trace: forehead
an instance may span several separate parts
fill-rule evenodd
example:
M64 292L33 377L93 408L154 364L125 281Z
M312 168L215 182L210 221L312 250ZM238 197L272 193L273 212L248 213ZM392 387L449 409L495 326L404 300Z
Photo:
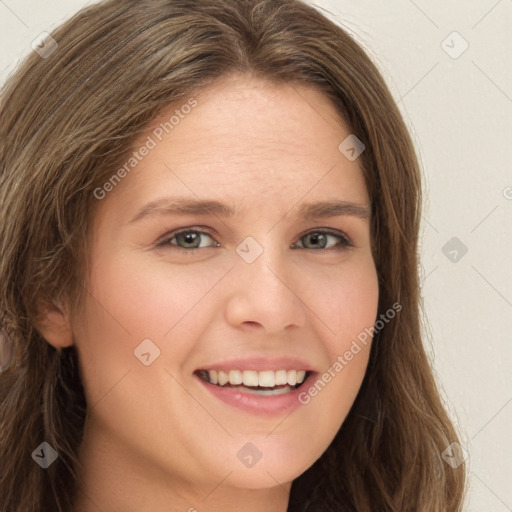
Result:
M118 187L113 195L122 197L131 204L139 206L174 194L199 199L207 197L227 199L240 211L249 204L269 207L271 202L299 201L301 197L340 196L342 200L365 203L368 199L361 168L358 161L350 161L339 150L340 143L350 135L350 131L327 96L312 88L288 84L277 84L252 78L236 76L224 79L179 101L163 110L149 126L134 148L152 146Z

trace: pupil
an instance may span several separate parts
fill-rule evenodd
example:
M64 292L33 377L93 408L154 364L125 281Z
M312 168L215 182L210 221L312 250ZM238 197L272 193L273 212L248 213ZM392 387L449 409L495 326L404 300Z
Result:
M312 243L317 245L318 246L319 239L321 238L325 238L323 234L319 233L315 233L310 235Z
M183 234L181 235L183 240L185 244L194 244L198 236L196 233L186 233L188 234Z

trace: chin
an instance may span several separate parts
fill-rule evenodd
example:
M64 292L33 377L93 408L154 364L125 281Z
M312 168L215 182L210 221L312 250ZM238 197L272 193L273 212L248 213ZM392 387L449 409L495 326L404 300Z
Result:
M260 439L254 437L252 442L248 441L241 443L241 448L237 448L235 452L235 461L227 461L225 475L232 471L229 477L229 484L236 487L255 490L275 487L277 485L289 484L307 470L322 454L325 447L313 446L303 441L291 440L284 442L284 434L273 439L261 437Z

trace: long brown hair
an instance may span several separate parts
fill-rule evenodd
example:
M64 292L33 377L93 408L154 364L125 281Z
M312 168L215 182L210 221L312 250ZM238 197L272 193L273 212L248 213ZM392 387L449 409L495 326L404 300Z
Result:
M453 470L441 458L442 451L458 438L441 402L421 340L418 265L418 236L421 202L419 165L410 138L393 98L373 62L345 31L314 8L298 0L108 0L84 9L52 34L59 47L45 59L33 52L3 87L0 111L0 325L15 343L15 361L0 377L0 495L2 512L32 512L38 510L68 512L73 508L79 463L77 455L87 409L74 348L56 350L46 342L34 327L43 307L53 300L66 300L78 312L86 287L89 230L96 200L93 192L111 177L142 132L164 107L230 73L246 73L279 83L313 86L331 98L345 122L366 147L360 159L372 204L372 247L379 280L379 315L400 303L400 314L375 334L367 373L355 403L331 446L292 486L288 511L449 512L461 511L465 478L464 464ZM31 452L44 440L57 450L59 459L45 471L32 461Z

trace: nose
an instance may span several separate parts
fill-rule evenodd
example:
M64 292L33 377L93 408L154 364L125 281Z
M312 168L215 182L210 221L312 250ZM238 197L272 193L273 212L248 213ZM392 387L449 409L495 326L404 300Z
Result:
M231 277L230 290L225 313L227 322L236 328L253 329L259 329L268 334L278 334L291 329L304 326L308 309L301 297L300 276L297 269L285 261L285 256L265 249L261 255L250 264L238 257Z

